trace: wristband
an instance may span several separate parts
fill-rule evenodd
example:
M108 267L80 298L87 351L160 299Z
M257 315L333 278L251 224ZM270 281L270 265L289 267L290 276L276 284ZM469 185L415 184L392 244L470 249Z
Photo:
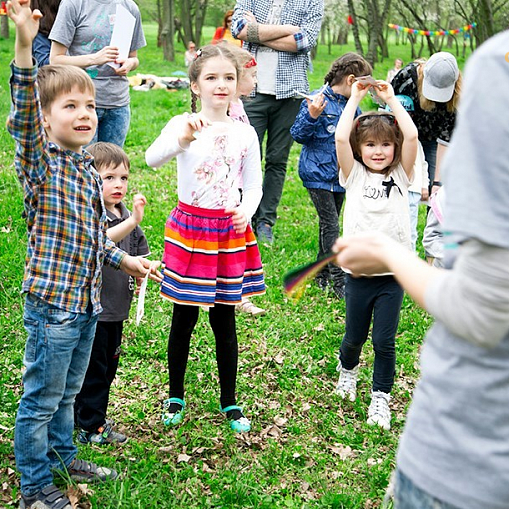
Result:
M435 186L441 187L442 186L442 182L440 181L433 181L432 185Z
M258 23L254 22L252 22L247 24L247 41L250 42L259 44L260 43L259 32L259 27Z

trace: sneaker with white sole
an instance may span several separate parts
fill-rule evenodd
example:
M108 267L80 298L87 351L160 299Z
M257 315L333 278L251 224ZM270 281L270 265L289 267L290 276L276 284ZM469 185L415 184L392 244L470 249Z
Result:
M386 430L389 430L391 426L391 414L389 404L391 398L390 394L379 391L372 391L372 400L368 410L367 424L372 425L377 425Z
M349 370L342 367L341 362L339 362L337 369L340 373L338 382L335 391L339 396L343 399L348 396L348 399L352 402L354 402L356 398L356 390L358 374L358 365L353 368L354 369Z
M95 432L91 432L81 429L78 434L78 440L80 443L87 444L106 445L111 444L121 444L127 441L126 435L115 430L111 421L107 421L104 425L99 427Z

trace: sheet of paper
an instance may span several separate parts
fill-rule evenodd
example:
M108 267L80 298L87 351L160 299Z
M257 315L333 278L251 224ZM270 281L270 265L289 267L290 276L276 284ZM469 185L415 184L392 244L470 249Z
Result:
M119 48L119 58L124 60L128 58L129 54L136 21L135 17L125 8L122 5L118 4L116 9L115 22L112 35L110 42L110 46L115 46ZM114 62L110 62L107 64L116 69L121 65Z
M139 326L144 314L144 304L146 291L149 275L151 273L147 273L142 282L138 296L138 301L136 313L136 325Z

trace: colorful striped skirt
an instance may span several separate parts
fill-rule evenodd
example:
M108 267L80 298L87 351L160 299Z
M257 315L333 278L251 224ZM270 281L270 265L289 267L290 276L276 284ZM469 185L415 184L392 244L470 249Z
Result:
M235 233L230 215L226 216L223 210L205 209L192 206L180 202L167 219L165 230L165 247L163 259L163 281L161 287L162 296L176 303L189 305L212 306L216 303L235 305L241 303L242 298L265 293L264 275L259 251L255 237L249 224L244 234Z

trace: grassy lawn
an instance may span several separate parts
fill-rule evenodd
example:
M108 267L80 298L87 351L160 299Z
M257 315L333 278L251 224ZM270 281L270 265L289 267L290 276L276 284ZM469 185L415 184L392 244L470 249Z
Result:
M332 393L337 380L336 355L344 329L345 305L311 284L299 302L289 302L282 292L282 275L288 270L317 256L317 216L297 173L299 146L293 145L273 247L261 246L269 291L255 302L269 310L268 315L256 320L238 315L239 359L238 398L252 421L253 431L243 436L233 436L219 410L219 394L213 335L203 312L195 329L186 378L188 412L184 424L177 430L166 429L160 422L161 403L167 396L166 342L171 320L171 306L159 297L156 285L149 286L144 319L138 328L132 320L127 324L118 376L112 390L110 416L131 439L122 447L97 448L80 445L80 456L122 471L122 480L89 488L83 507L107 508L236 507L295 507L368 508L379 507L395 461L395 452L418 371L418 351L431 320L405 297L397 341L397 374L393 397L393 428L389 433L365 425L371 383L373 352L367 344L362 355L358 397L355 403L342 402ZM0 507L15 506L20 494L13 453L14 420L21 391L22 360L25 340L20 289L25 251L25 224L22 216L22 194L13 167L14 144L3 126L0 130L0 482ZM190 100L188 91L132 92L132 125L125 148L133 163L129 195L142 191L149 203L143 225L156 260L162 255L164 220L177 201L175 162L155 171L145 165L144 152L171 116L189 110ZM179 48L176 64L162 61L162 51L155 47L156 25L145 26L149 47L140 51L140 72L167 75L183 68L183 48ZM9 110L8 65L13 53L13 29L10 41L0 40L0 114L4 120ZM333 56L320 46L310 79L312 88L320 86L332 60L353 47L333 47ZM376 69L375 76L384 78L396 55L409 61L409 46L394 47L394 55ZM426 210L421 209L421 230Z

